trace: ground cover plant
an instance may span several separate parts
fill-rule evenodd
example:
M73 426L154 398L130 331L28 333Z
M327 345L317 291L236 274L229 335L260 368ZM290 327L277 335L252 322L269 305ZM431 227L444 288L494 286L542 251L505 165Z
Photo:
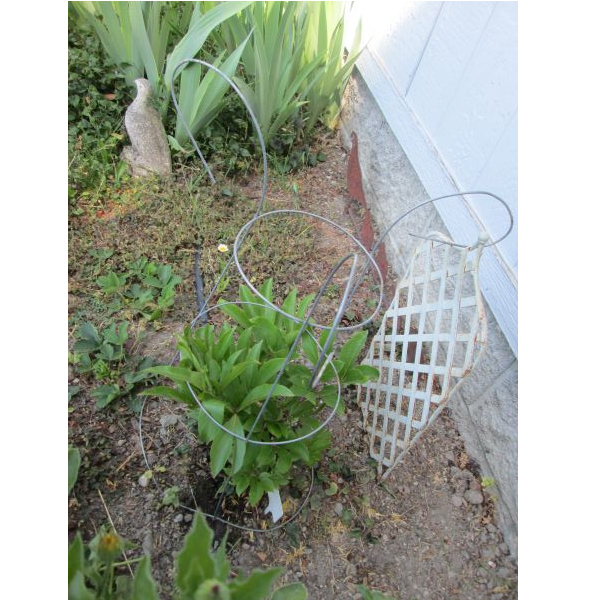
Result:
M147 382L151 377L144 370L153 364L152 359L148 358L128 356L125 351L125 344L128 339L128 322L113 323L100 333L91 322L84 322L76 333L78 340L74 343L70 361L80 375L92 379L100 384L91 391L91 395L96 399L96 407L101 410L117 399L133 393L138 384Z
M80 211L82 202L95 202L105 188L119 188L122 181L127 178L127 167L119 158L119 151L124 136L121 130L125 108L133 98L122 74L114 68L102 51L99 41L85 27L77 26L70 20L69 33L68 103L69 201L71 211Z

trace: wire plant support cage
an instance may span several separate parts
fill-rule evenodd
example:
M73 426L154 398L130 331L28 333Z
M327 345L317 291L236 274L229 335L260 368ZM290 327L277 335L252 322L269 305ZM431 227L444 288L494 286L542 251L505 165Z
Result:
M440 233L429 234L418 247L405 276L398 285L392 302L363 362L380 369L379 381L358 387L358 400L363 412L363 425L370 435L370 454L378 463L379 475L386 466L386 476L434 420L450 398L458 380L465 378L485 346L485 315L477 278L479 259L484 248L495 245L509 234L513 226L512 213L503 199L489 192L466 192L451 194L424 201L393 220L369 250L349 231L325 216L298 209L282 209L263 212L267 191L268 180L266 147L257 119L244 95L228 76L212 64L199 59L189 58L177 65L171 78L171 94L175 108L211 182L217 183L181 112L174 91L175 78L192 62L213 71L225 80L242 101L251 118L261 150L263 166L262 189L256 212L238 231L231 256L206 297L198 289L199 312L189 325L194 328L199 321L206 323L214 310L228 304L253 304L240 301L210 305L219 285L232 267L263 305L302 326L248 433L244 437L226 428L211 415L188 382L188 388L203 415L223 432L248 444L272 446L292 444L310 437L327 427L340 403L342 391L339 373L332 362L335 333L360 329L375 321L384 303L383 275L374 258L389 232L415 210L432 203L466 194L485 196L501 203L508 213L510 224L505 234L496 241L490 241L484 232L473 245L458 244ZM303 319L288 313L265 297L252 283L240 262L240 250L254 225L265 219L276 219L283 216L313 218L336 229L349 239L360 251L348 253L332 268ZM333 367L337 392L335 403L318 427L302 436L281 441L261 441L252 437L263 416L281 376L290 363L302 337L307 332L318 347L318 359L312 369L310 385L315 388L327 364ZM341 325L342 316L369 272L378 290L376 306L370 315L359 323ZM315 323L313 316L327 288L340 269L348 264L350 268L341 299L330 323ZM284 527L298 516L306 505L313 489L314 473L312 468L309 489L296 512L284 521L266 529L250 527L232 522L219 516L229 478L225 482L212 514L191 507L179 505L185 510L200 512L209 518L239 529L261 533ZM460 310L475 308L466 333L461 330ZM138 424L143 459L149 470L142 427L145 402L141 409ZM323 344L310 333L309 326L329 332ZM463 295L463 281L467 273L475 286L468 297ZM458 346L467 344L462 365L457 366ZM436 286L437 296L432 296L427 286ZM426 346L430 347L428 361L419 362L427 355ZM452 299L446 297L449 289L455 290ZM437 363L443 355L445 363L438 367ZM426 266L420 271L418 265L422 262ZM414 374L407 384L408 373ZM442 313L452 311L450 318Z

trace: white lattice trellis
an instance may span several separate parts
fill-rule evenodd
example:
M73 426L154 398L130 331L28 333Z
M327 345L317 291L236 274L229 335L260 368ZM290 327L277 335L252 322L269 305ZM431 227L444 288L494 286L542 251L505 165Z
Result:
M437 417L462 381L467 377L484 348L487 331L485 314L478 281L479 261L487 236L482 234L479 241L471 247L458 246L442 234L434 232L416 249L405 275L396 288L393 300L363 362L380 369L379 380L358 387L358 401L363 413L363 425L370 437L370 454L378 463L378 473L385 479L423 432Z

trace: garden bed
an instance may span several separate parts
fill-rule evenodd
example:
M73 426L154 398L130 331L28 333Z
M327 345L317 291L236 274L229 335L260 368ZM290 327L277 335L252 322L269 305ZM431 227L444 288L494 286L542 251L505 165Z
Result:
M286 581L303 581L314 600L361 597L355 584L363 584L398 598L516 598L516 570L494 520L494 485L482 490L483 502L474 505L464 498L467 490L481 491L482 483L476 466L469 460L448 409L385 483L377 484L357 405L347 391L347 414L332 421L333 444L318 469L310 504L291 525L269 534L230 532L230 557L235 569L246 571L259 566L275 565L287 567ZM157 321L133 318L127 352L168 363L175 354L176 336L197 313L193 271L196 244L201 241L201 266L208 289L226 256L216 248L227 243L230 253L237 230L254 214L260 193L259 176L208 186L199 169L186 168L165 185L132 183L121 195L71 218L69 312L71 333L87 319L100 325L110 319L131 317L123 306L112 313L96 282L98 277L112 271L125 271L129 263L142 257L170 265L181 279L172 307ZM118 399L102 411L96 410L90 384L70 368L69 383L81 389L70 401L70 440L82 453L81 473L70 502L70 534L79 529L88 540L111 513L117 531L151 555L154 574L166 599L171 596L173 557L190 525L191 514L164 497L165 489L177 487L179 503L213 512L211 501L216 486L211 477L206 448L197 443L180 404L149 398L142 419L148 457L154 474L151 480L139 479L147 469L139 445L137 404ZM256 285L273 276L276 299L281 300L293 286L302 294L317 291L333 265L354 248L337 230L307 217L282 217L262 224L249 235L242 262L250 280ZM345 176L347 156L334 137L324 137L319 141L326 160L300 173L271 177L266 210L289 208L308 210L326 216L357 234L363 219L360 208L347 194ZM368 281L360 288L356 301L346 312L344 323L360 322L373 311L373 292ZM339 301L346 269L342 269L328 290L317 320L330 320ZM228 504L227 515L249 525L269 526L261 505L255 510ZM234 299L238 281L234 275L220 297ZM301 500L289 497L286 514Z

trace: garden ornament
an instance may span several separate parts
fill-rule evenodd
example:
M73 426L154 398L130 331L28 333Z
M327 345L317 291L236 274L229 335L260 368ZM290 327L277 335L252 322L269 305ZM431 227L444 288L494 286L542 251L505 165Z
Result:
M133 176L140 177L147 177L157 174L163 177L169 176L172 170L170 152L166 134L160 115L152 105L152 87L149 81L143 78L135 79L137 91L136 97L127 109L125 115L125 125L131 144L123 149L121 156L129 165Z

